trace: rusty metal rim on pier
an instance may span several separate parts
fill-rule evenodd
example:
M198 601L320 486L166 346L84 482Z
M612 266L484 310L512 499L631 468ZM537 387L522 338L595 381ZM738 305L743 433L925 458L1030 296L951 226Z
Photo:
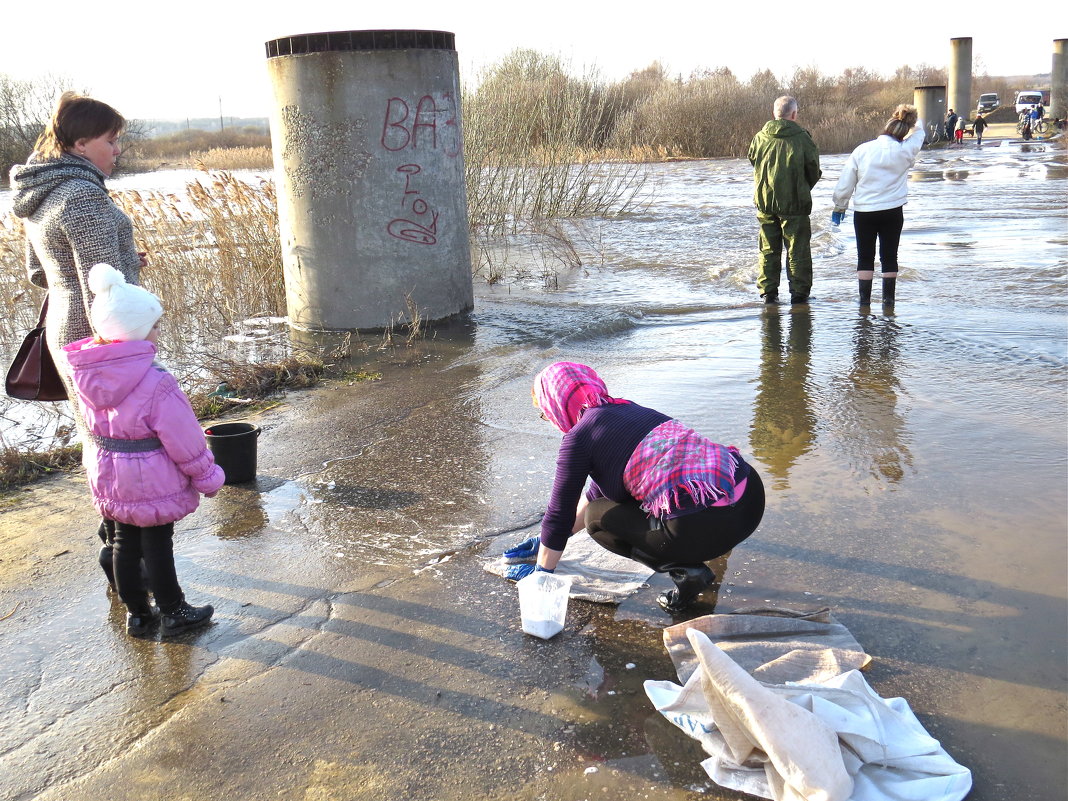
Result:
M267 58L335 51L366 51L406 49L455 50L455 36L452 32L425 30L365 30L313 33L284 37L266 42Z

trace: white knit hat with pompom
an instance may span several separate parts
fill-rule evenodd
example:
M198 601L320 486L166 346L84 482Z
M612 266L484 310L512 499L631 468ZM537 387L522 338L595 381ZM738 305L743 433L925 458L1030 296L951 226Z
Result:
M95 296L92 302L90 312L91 322L97 335L107 340L118 341L144 340L164 311L157 297L143 288L129 284L120 272L108 264L98 263L92 267L88 274L88 284Z

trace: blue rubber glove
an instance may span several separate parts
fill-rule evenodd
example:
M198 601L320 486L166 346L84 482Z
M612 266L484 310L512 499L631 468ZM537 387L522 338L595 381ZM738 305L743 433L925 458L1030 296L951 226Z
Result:
M507 563L512 564L530 561L536 559L540 545L540 540L539 536L535 535L523 541L516 546L504 552L503 558Z
M836 226L841 225L845 218L845 211L836 211L832 212L831 218L832 224Z
M508 568L504 573L504 577L513 581L518 581L528 576L534 572L542 572L553 573L553 570L530 564L519 564Z

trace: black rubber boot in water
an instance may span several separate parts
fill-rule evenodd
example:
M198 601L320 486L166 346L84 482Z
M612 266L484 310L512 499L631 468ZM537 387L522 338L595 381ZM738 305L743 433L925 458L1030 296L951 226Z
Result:
M209 605L198 607L192 606L183 600L176 608L162 613L160 632L162 636L172 636L205 624L209 621L213 614L214 610L213 606Z
M882 280L882 304L885 306L891 306L895 305L896 277L884 277Z
M160 619L160 611L151 605L146 597L143 602L134 607L128 607L126 630L128 635L136 637L144 636Z
M859 304L862 306L869 306L871 302L871 297L873 285L873 279L859 279Z
M666 611L673 614L683 611L692 606L702 591L713 583L716 575L704 564L684 566L675 566L667 571L672 580L677 587L662 594L658 597L658 604Z

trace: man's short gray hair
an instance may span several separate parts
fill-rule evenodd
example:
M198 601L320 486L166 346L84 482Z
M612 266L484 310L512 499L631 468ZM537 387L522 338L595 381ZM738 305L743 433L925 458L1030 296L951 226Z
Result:
M798 107L797 100L791 96L781 96L773 103L773 114L776 119L783 119L788 117L796 111Z

